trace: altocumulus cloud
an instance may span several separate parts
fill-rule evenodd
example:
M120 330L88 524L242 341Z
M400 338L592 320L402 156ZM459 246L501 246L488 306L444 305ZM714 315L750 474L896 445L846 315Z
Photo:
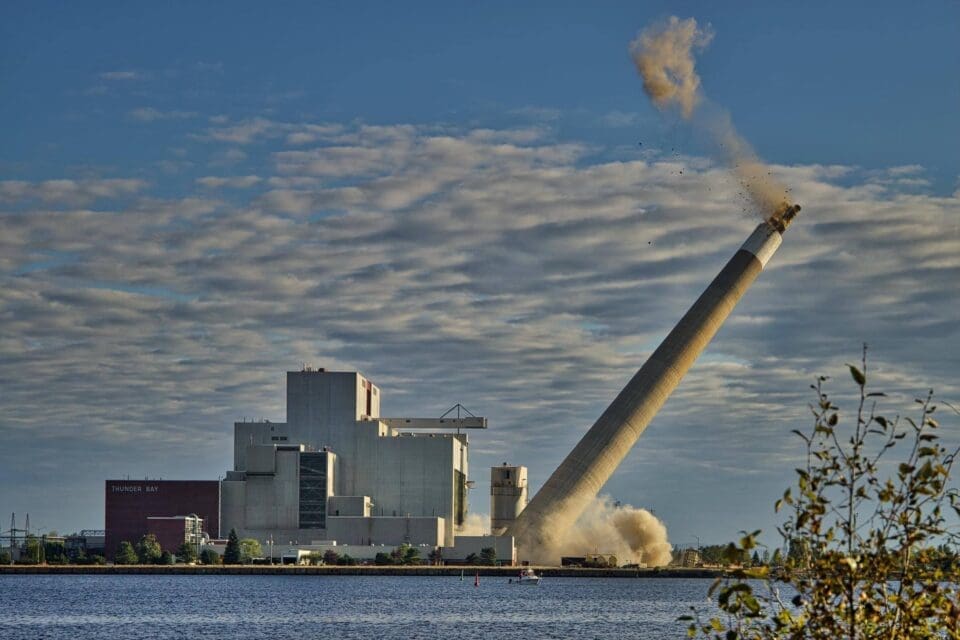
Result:
M385 414L439 414L457 401L489 417L494 428L474 439L474 476L485 481L485 467L507 459L530 465L533 484L540 484L756 224L728 171L700 157L609 162L587 145L555 142L541 130L465 130L442 125L295 124L258 118L213 124L196 135L210 145L241 144L263 165L255 174L197 177L190 192L157 195L140 179L0 181L0 309L4 329L0 339L0 438L0 479L33 478L19 489L64 513L100 513L99 480L124 473L215 478L229 463L230 424L241 416L283 419L283 371L303 363L363 370L385 389ZM784 433L806 422L807 383L817 374L838 372L865 340L875 345L872 362L879 385L902 400L929 383L947 398L960 398L957 381L960 262L960 200L921 194L897 181L922 179L922 167L865 175L850 166L774 166L805 208L779 253L610 484L617 496L634 504L651 504L663 478L752 476L783 481L795 448ZM89 492L55 493L56 473L79 454L88 462L79 473ZM674 513L665 501L657 510L669 523ZM727 517L735 531L747 509ZM230 199L213 198L228 187Z

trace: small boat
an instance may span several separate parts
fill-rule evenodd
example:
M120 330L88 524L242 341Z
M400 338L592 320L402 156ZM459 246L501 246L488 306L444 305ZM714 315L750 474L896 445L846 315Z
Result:
M541 577L536 574L533 569L529 568L521 571L515 583L522 585L539 585L541 581Z

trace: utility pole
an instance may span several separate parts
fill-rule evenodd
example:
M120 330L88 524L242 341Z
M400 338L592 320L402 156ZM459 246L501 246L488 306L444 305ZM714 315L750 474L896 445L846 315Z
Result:
M8 543L10 558L10 564L14 564L14 547L16 543L16 530L15 513L11 513L11 519L10 528L8 532L8 536L9 543Z

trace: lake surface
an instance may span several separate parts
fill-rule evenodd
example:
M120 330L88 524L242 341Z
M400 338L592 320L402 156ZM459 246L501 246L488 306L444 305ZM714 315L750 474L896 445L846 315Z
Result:
M7 640L103 640L187 638L196 639L253 639L373 638L379 640L419 638L463 638L467 639L540 638L612 639L617 638L684 638L685 627L675 619L694 605L704 611L711 608L706 599L710 579L673 579L549 578L538 587L510 585L505 578L482 578L478 588L471 577L430 577L127 575L0 575L0 638Z

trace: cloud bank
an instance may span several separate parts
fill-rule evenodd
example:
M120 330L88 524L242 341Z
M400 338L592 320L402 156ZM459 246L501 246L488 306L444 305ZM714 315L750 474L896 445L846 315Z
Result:
M540 485L752 229L754 223L738 214L738 180L710 159L674 156L608 161L590 145L557 141L543 129L495 130L434 125L276 122L211 123L194 138L216 150L242 143L250 156L242 173L202 177L165 189L151 176L0 182L0 381L0 483L21 493L40 525L98 527L103 477L135 476L215 478L230 465L231 423L244 416L283 420L283 371L302 364L362 370L383 388L385 413L439 415L457 401L490 419L491 429L472 438L473 510L486 511L487 467L505 460L530 466L532 488ZM705 487L722 485L735 493L753 478L780 489L797 449L786 433L806 420L807 384L815 374L837 372L870 341L878 384L899 401L930 384L947 398L960 398L957 381L960 262L960 200L926 195L897 180L923 178L918 168L866 174L851 166L771 166L805 206L778 254L604 491L625 502L652 507L672 531L688 532L706 519L732 533L768 513L771 500L755 497L733 515ZM64 488L64 468L77 471Z

